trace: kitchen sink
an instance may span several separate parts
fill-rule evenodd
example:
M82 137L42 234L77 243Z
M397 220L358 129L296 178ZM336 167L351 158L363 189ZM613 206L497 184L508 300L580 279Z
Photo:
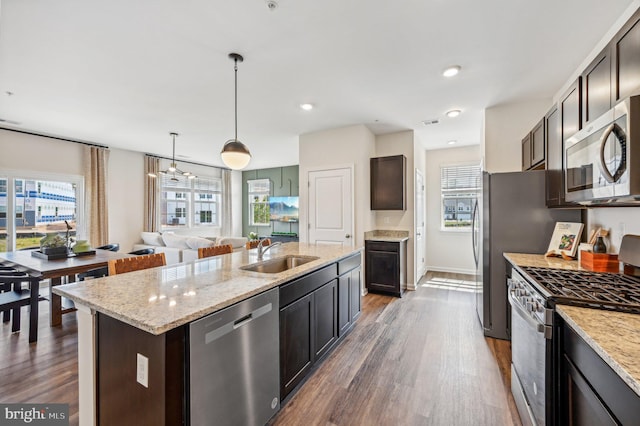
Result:
M243 270L262 273L280 273L318 259L320 257L310 256L287 255L285 256L271 259L247 265L239 268Z

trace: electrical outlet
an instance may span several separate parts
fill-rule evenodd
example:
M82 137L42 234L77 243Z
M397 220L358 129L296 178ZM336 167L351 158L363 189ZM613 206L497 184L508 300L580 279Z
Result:
M384 217L384 222L385 224L389 224L390 222L390 218L388 217Z
M624 222L620 222L618 227L619 231L619 238L622 239L622 238L625 234L626 230L626 227Z
M144 386L148 388L148 358L138 353L137 356L137 382Z

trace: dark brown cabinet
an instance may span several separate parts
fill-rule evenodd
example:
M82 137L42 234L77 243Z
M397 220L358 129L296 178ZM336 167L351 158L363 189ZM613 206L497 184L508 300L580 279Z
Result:
M609 45L597 56L582 74L583 116L582 114L583 126L597 118L603 114L611 108L611 82L612 78L611 61L611 49Z
M331 347L337 339L338 333L337 320L338 322L337 307L338 298L337 289L337 280L333 280L313 292L313 309L314 317L312 333L314 337L314 361L320 359Z
M543 119L538 122L535 126L522 140L522 170L530 170L545 169L545 154L546 150L545 143L545 120Z
M612 85L614 95L613 100L614 104L623 99L633 94L637 93L640 88L640 10L630 19L614 38L612 44L612 54L613 62L616 66L616 71L613 76Z
M347 272L340 271L341 274L338 280L338 335L341 336L351 327L361 312L361 269L358 262L358 267Z
M562 176L563 146L561 137L560 120L560 111L556 105L545 115L545 132L547 152L545 181L546 185L546 203L547 207L555 207L561 205L561 200L564 198L563 193Z
M370 159L370 170L371 210L406 210L406 157L403 155L380 157Z
M392 294L396 296L401 297L406 287L406 248L407 240L399 242L377 241L365 241L365 248L366 268L365 281L368 291L373 292L379 292Z
M312 331L313 317L313 296L310 294L295 301L280 311L280 352L281 398L288 394L305 376L309 371L313 363Z
M557 316L556 329L561 338L559 348L558 399L556 403L559 424L566 425L579 425L636 424L640 413L640 398L620 377L572 328L565 323L561 317Z
M281 400L288 396L307 376L311 369L329 353L348 329L352 326L360 308L359 275L362 255L358 254L342 259L336 263L280 286L280 390ZM358 295L357 302L353 297L353 287L357 281ZM353 308L357 304L358 312L354 313ZM348 326L344 326L344 320L348 321Z

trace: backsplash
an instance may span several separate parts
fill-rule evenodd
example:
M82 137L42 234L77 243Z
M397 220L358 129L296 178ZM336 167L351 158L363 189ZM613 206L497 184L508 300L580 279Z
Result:
M628 234L640 235L640 207L614 207L610 208L589 208L587 211L587 221L584 232L587 237L592 230L600 227L609 231L609 235L605 239L605 243L607 244L609 253L618 253L621 241L623 235Z

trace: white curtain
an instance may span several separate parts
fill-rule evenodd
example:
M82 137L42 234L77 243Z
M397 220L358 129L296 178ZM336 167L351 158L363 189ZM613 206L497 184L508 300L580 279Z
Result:
M160 168L160 159L157 157L146 155L144 156L145 165L144 169L145 175L144 204L144 222L143 226L145 232L158 232L158 217L157 213L158 193L160 184L159 177L153 177L149 176L149 172L158 176Z
M232 206L231 185L232 171L223 168L222 173L222 211L221 236L231 236L232 232Z
M108 243L109 234L108 225L108 205L107 188L108 178L107 174L108 170L109 149L103 147L89 146L84 146L84 162L86 185L85 189L86 197L87 222L89 242L92 247L98 247Z

